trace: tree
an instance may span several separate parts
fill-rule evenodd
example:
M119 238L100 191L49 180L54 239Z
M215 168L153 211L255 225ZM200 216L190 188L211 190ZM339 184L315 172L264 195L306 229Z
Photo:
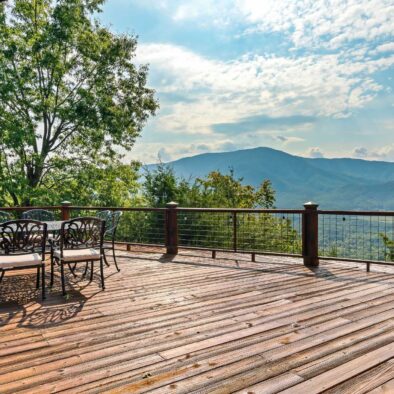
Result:
M145 179L143 185L143 189L145 197L149 206L156 207L164 207L169 201L179 201L180 196L179 189L179 182L172 168L160 162L157 167L153 170L146 169L145 174Z
M136 67L133 61L137 43L135 36L115 35L92 18L94 14L100 12L104 0L15 0L9 6L0 3L0 190L5 191L10 203L28 205L37 200L47 190L54 190L57 186L54 182L72 181L81 168L102 167L120 159L120 152L131 148L149 116L155 114L158 104L154 97L154 91L146 87L148 70L146 66Z
M139 196L138 172L140 165L137 161L129 164L124 164L120 162L107 160L99 166L95 164L86 163L69 179L62 182L61 188L55 188L55 192L48 192L39 197L40 203L46 205L54 205L58 204L60 196L61 201L65 200L72 201L75 205L98 206L119 206L124 207L137 206L143 204ZM51 180L51 185L58 185L57 181ZM55 173L49 176L56 176Z
M197 178L196 183L200 188L203 199L203 206L208 207L248 208L273 208L275 200L275 193L269 180L264 180L257 190L252 186L242 184L243 178L235 178L234 170L230 169L229 175L224 175L217 171L210 172L206 178Z
M179 210L178 215L178 227L181 243L188 246L218 249L232 249L234 240L234 220L236 220L237 236L237 251L264 251L288 253L301 253L301 239L291 218L273 213L243 211L239 211L235 217L231 211L185 211ZM159 164L155 169L147 172L143 185L145 198L148 206L162 207L171 200L178 202L181 207L222 208L264 208L268 209L274 207L275 193L269 180L264 180L258 189L250 185L244 185L241 178L236 178L234 171L230 169L229 174L223 174L218 171L210 172L206 177L197 179L193 182L181 178L177 178L172 168L164 164ZM162 227L159 216L153 215L142 221L144 228L136 224L134 232L139 232L138 237L134 234L135 239L151 242L150 235L155 236L155 229Z
M386 249L386 260L389 261L394 261L394 238L393 240L389 238L386 234L380 233L382 234L379 234L381 238L382 239Z
M169 201L174 201L178 202L180 206L189 207L198 207L245 208L273 208L275 200L275 193L269 180L264 180L257 190L252 185L242 185L243 178L236 178L233 170L231 168L228 175L223 174L218 171L212 171L204 178L198 178L193 182L176 176L173 169L165 164L161 163L153 170L147 170L145 176L145 180L143 184L144 194L147 201L148 205L155 207L164 207Z

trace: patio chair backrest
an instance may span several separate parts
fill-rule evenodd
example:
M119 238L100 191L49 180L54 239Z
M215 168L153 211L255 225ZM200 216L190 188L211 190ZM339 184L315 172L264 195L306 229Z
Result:
M109 210L103 210L96 212L95 218L96 217L104 221L105 221L105 225L106 227L105 231L107 231L108 226L112 223L112 212Z
M69 249L99 248L102 250L105 227L105 221L95 217L81 217L63 222L60 232L60 243L59 241L60 250Z
M101 218L99 219L105 220L105 235L112 236L114 236L121 217L122 213L121 211L117 211L103 210L105 211L100 211L96 213L96 217Z
M20 255L38 252L42 254L43 258L45 258L45 247L47 232L47 224L38 221L25 219L16 220L5 222L0 224L0 254L5 255L13 254L16 255Z
M7 222L5 221L10 221L12 218L11 214L8 212L4 211L0 211L0 223Z
M113 211L113 216L112 227L111 231L113 232L113 236L115 233L117 228L121 217L123 213L122 211L115 211L114 213Z
M29 219L41 221L53 221L55 220L55 216L53 212L47 210L41 209L34 209L23 212L22 217L24 219Z

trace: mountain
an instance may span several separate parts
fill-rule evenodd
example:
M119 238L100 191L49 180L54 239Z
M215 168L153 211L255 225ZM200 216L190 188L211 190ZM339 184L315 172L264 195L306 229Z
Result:
M168 163L178 176L190 179L207 175L210 171L217 170L228 174L229 168L233 168L237 177L243 177L243 183L257 186L265 179L270 179L276 192L276 207L281 208L300 208L304 202L312 200L319 203L321 209L372 210L394 210L394 163L344 158L345 159L316 159L299 157L274 149L262 147L258 148L219 153L207 153L181 159Z

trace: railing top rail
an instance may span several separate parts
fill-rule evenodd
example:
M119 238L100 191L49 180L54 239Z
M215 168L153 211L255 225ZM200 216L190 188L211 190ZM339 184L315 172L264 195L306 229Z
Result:
M354 211L340 210L317 210L318 214L336 215L340 215L371 216L394 216L394 211L358 211L352 210Z
M275 213L279 214L283 213L298 214L305 212L304 210L290 209L262 209L258 208L254 209L246 208L195 208L181 207L176 208L178 211L203 212L226 212L231 213L235 212L244 213Z
M53 210L58 210L62 209L62 206L22 206L24 207L18 206L14 206L16 207L0 207L0 210L3 211L24 211L36 209Z
M201 212L205 212L252 213L301 214L306 211L303 209L278 209L248 208L204 208L182 207L177 207L177 211ZM394 216L394 211L374 211L352 210L317 210L316 213L323 215L332 215L377 216ZM108 210L131 211L165 211L169 208L162 207L160 208L154 207L115 207L93 206L75 206L69 205L66 209L75 210ZM56 210L60 210L65 207L61 205L57 205L53 206L26 206L4 207L0 206L0 210L5 211L23 211L35 209Z
M68 209L73 210L107 210L128 211L166 211L166 208L162 208L144 207L116 207L88 206L69 206Z

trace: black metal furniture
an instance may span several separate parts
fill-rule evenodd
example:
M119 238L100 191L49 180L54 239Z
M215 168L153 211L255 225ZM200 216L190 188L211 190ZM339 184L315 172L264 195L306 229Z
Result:
M4 211L0 211L0 223L1 223L12 220L12 218L9 212Z
M44 222L49 221L53 221L55 220L55 216L53 212L47 210L41 209L31 209L33 210L29 210L22 213L22 218L25 219L30 219L39 221Z
M6 271L13 270L37 268L37 276L36 287L39 288L40 282L40 272L42 280L42 298L46 299L45 290L45 248L47 233L47 224L33 220L21 219L23 220L17 220L5 222L0 224L0 284Z
M83 262L91 262L91 273L90 280L93 280L93 268L94 262L99 262L100 266L101 282L102 289L105 289L103 268L104 256L103 244L105 227L105 222L99 218L91 217L82 217L63 222L60 230L59 249L55 250L51 253L51 280L50 285L53 286L54 276L54 268L55 264L60 265L62 290L63 295L66 295L65 287L64 266L66 263L68 265Z
M106 225L105 226L105 233L104 237L105 241L103 246L104 250L111 250L113 258L118 273L120 270L117 264L115 252L115 238L116 232L122 213L121 211L115 211L105 210L97 212L96 217L97 217L105 221ZM104 260L107 266L109 266L105 253L104 254ZM86 269L85 272L86 275Z
M31 209L33 210L29 210L22 213L22 218L25 219L36 220L42 222L50 222L55 221L55 216L53 212L47 210L41 209ZM51 233L49 227L47 227L48 231L47 242L48 240L48 244L52 249L52 243L51 243L55 236L55 235L52 231Z

